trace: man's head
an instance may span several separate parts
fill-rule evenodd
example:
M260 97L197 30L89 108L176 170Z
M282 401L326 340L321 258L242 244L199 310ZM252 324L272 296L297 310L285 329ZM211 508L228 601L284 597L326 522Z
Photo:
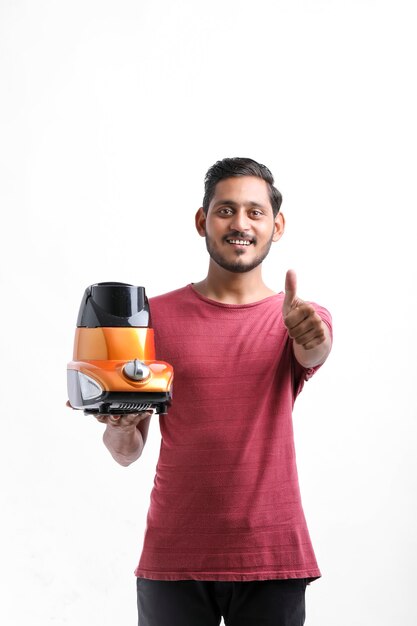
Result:
M200 235L205 237L207 249L213 263L227 271L235 273L244 273L252 271L259 266L267 255L273 241L277 241L283 234L285 221L283 216L279 211L282 199L281 195L273 185L273 178L269 169L250 159L242 158L220 160L208 170L205 182L205 194L203 203L196 215L196 226Z
M218 161L210 167L205 176L205 192L203 200L203 209L206 215L211 201L214 195L217 183L227 178L245 176L254 176L263 179L267 184L269 195L274 217L278 214L282 203L282 195L274 185L274 179L272 173L266 166L248 158L234 157L236 158L225 158Z

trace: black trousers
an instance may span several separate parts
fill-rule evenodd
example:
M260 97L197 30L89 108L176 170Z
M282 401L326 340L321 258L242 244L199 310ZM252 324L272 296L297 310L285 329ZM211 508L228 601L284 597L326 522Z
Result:
M159 581L137 578L137 589L139 626L219 626L222 616L226 626L303 626L305 619L305 601L306 579L273 580L242 582L187 581Z

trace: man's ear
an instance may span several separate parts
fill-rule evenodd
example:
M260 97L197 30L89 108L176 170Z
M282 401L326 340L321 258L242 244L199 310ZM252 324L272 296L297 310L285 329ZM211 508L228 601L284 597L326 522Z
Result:
M274 219L274 231L272 239L275 242L279 240L283 234L285 229L285 219L283 214L279 212L275 218Z
M197 231L198 232L200 236L205 237L206 233L206 216L204 212L203 207L200 207L197 212L195 216L195 224Z

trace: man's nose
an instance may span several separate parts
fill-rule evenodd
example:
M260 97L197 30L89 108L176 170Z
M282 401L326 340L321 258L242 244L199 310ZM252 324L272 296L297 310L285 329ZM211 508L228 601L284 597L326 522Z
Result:
M230 227L234 230L242 232L248 230L250 226L248 217L245 210L237 210L233 215L232 219L230 223Z

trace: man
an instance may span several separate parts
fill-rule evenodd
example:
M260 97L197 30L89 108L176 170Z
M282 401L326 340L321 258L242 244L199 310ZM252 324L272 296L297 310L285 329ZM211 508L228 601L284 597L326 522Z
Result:
M166 415L160 417L162 440L143 549L137 570L139 626L218 626L223 615L226 626L299 626L305 623L305 585L320 576L303 513L298 482L293 439L292 407L305 382L323 364L331 349L331 318L326 309L298 298L295 271L286 273L285 294L273 292L262 280L262 263L274 242L282 238L285 222L280 207L282 199L269 169L251 159L236 158L219 161L206 172L204 204L196 213L196 229L205 240L210 257L208 273L205 280L149 300L158 357L172 364L175 374L173 403ZM146 440L150 418L150 412L133 415L98 419L108 422L103 441L115 459L124 466L139 458Z

